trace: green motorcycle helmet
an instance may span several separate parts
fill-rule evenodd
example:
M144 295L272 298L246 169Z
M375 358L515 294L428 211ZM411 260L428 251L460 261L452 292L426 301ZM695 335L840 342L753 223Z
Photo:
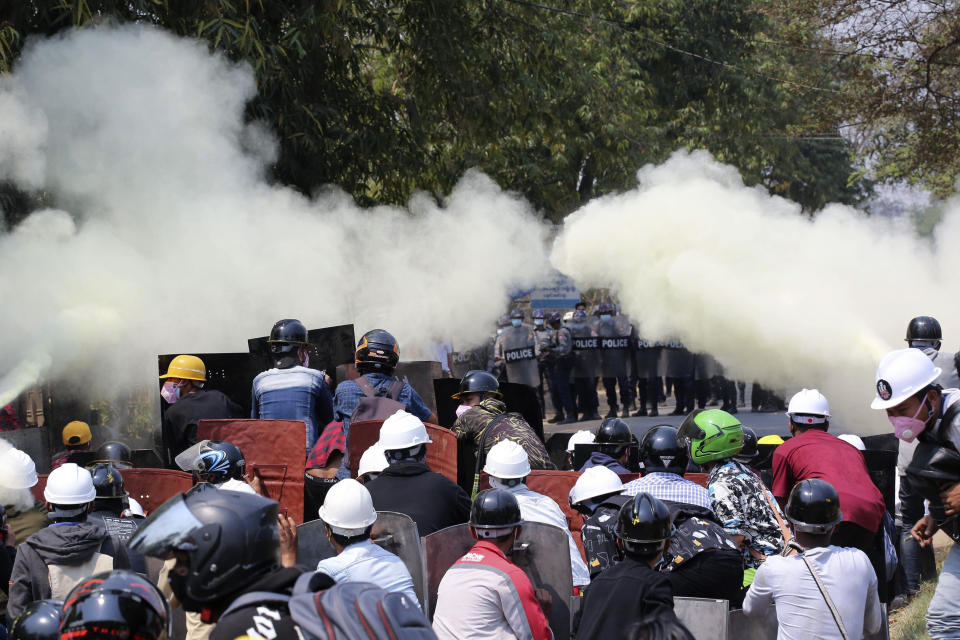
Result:
M743 446L744 436L743 426L733 415L718 409L696 410L687 416L678 431L677 438L689 448L692 461L698 465L735 456L740 452Z

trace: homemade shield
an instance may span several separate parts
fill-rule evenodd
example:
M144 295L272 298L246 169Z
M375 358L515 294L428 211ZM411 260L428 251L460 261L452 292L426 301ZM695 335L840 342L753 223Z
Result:
M415 523L408 515L387 511L377 511L377 519L371 533L371 538L377 545L401 558L413 579L415 591L423 609L427 612L426 587L424 580L424 567L421 540Z
M303 519L304 476L306 455L304 438L305 422L297 420L226 420L201 420L198 424L198 440L226 440L237 446L244 455L248 477L259 477L264 496L280 502L280 513L290 516L298 523Z
M250 353L208 353L206 354L194 354L202 360L207 370L207 381L204 388L220 391L243 408L248 416L251 406L251 391L253 379L264 369L258 359ZM165 374L169 364L178 354L158 355L158 375ZM157 395L161 406L161 413L165 412L169 404ZM162 386L163 380L159 380L158 388Z
M320 561L338 555L327 536L324 524L321 520L317 519L297 525L297 541L298 549L297 564L308 567L314 570Z
M338 365L353 363L356 347L354 328L352 324L348 324L308 330L308 340L310 344L309 359L308 367L319 370L323 370L333 377ZM256 358L261 371L266 370L272 367L272 359L268 349L267 336L248 339L248 349Z
M560 554L555 551L567 547L566 532L557 527L540 523L524 522L510 559L527 574L535 588L544 588L551 594L553 605L548 619L555 638L568 638L570 633L570 618L569 599L573 588L569 554ZM443 576L456 561L470 550L475 543L467 524L461 524L434 533L422 538L426 573L425 581L431 612L435 611L438 588Z
M409 362L399 362L394 372L394 377L405 381L415 390L430 410L436 414L437 408L437 402L434 396L433 381L442 377L442 369L440 363L435 361L413 361ZM337 366L337 380L355 379L360 375L352 362L346 365Z
M432 443L426 445L427 453L426 464L435 472L442 474L453 482L457 482L457 443L455 435L448 429L434 425L426 424L427 433ZM351 423L347 443L347 447L350 452L349 459L351 477L356 478L357 465L364 451L379 440L379 431L384 421L377 420L373 421L360 421Z
M124 481L124 486L130 496L137 500L147 514L156 509L173 496L188 491L193 485L193 480L191 474L180 471L150 468L119 469Z
M507 327L502 335L503 349L507 377L510 382L537 387L539 383L538 365L535 354L535 337L533 328L527 325L523 325L519 327Z
M763 614L747 617L740 608L729 612L726 626L727 636L704 635L703 638L711 638L718 637L722 639L729 638L739 640L767 640L778 637L778 625L775 605L771 604ZM889 640L888 618L885 605L881 603L881 629L875 634L867 634L863 636L864 640ZM683 623L687 624L687 620L676 607L677 598L675 602L675 611ZM690 626L690 630L696 634L694 627ZM698 633L695 637L699 640L701 637ZM694 609L689 613L697 613ZM826 619L830 619L829 613Z
M632 327L627 316L617 315L611 317L609 321L604 321L597 319L595 326L597 335L599 339L600 362L599 373L600 377L626 377L629 372L629 361L631 353L631 339Z

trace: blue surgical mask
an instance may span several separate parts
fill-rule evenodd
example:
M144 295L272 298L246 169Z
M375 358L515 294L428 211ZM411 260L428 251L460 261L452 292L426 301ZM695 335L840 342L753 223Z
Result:
M600 320L604 322L607 322L611 320L612 316L608 314L601 314L600 316Z
M510 320L513 327L520 327L522 324L522 320L517 318L514 318Z
M539 327L544 325L544 320L542 319L535 319L534 322L535 325Z

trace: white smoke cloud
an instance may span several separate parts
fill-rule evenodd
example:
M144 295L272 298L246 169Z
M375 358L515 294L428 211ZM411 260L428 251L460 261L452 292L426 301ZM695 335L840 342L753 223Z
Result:
M960 237L960 216L955 206L937 232L938 246L915 236L903 221L866 217L861 211L838 205L829 206L813 220L802 215L797 204L744 185L736 169L716 162L707 152L676 152L665 164L640 169L635 190L594 200L567 218L550 256L555 266L584 285L612 286L645 337L656 339L679 337L691 350L713 353L733 376L795 391L802 387L819 387L829 398L837 427L859 433L886 433L892 430L883 413L869 410L877 362L886 351L905 346L902 340L910 317L928 314L936 316L944 326L946 351L960 343L957 320L960 303L950 286L960 264L955 248Z
M0 178L45 191L62 211L38 210L13 230L0 231L0 405L36 378L79 377L99 392L155 382L156 354L246 350L246 338L266 334L276 319L295 316L311 327L354 322L359 333L378 326L393 331L407 360L415 341L451 337L461 347L483 341L514 288L532 285L547 269L545 229L529 205L478 173L468 172L441 206L425 196L413 197L408 210L390 207L360 209L343 193L332 191L313 200L264 180L277 146L261 124L244 124L243 107L256 93L251 70L209 53L204 44L177 38L149 27L75 30L52 40L29 42L10 79L0 86Z

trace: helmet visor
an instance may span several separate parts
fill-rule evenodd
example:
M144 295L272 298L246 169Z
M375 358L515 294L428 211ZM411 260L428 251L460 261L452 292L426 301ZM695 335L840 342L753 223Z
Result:
M199 470L198 461L199 461L201 449L211 441L209 440L202 440L179 454L175 458L175 462L181 470L189 472Z
M164 558L170 557L174 551L188 551L195 550L196 546L192 539L194 531L204 526L202 522L195 517L187 505L182 494L173 497L150 515L137 530L128 543L129 548L145 555Z

